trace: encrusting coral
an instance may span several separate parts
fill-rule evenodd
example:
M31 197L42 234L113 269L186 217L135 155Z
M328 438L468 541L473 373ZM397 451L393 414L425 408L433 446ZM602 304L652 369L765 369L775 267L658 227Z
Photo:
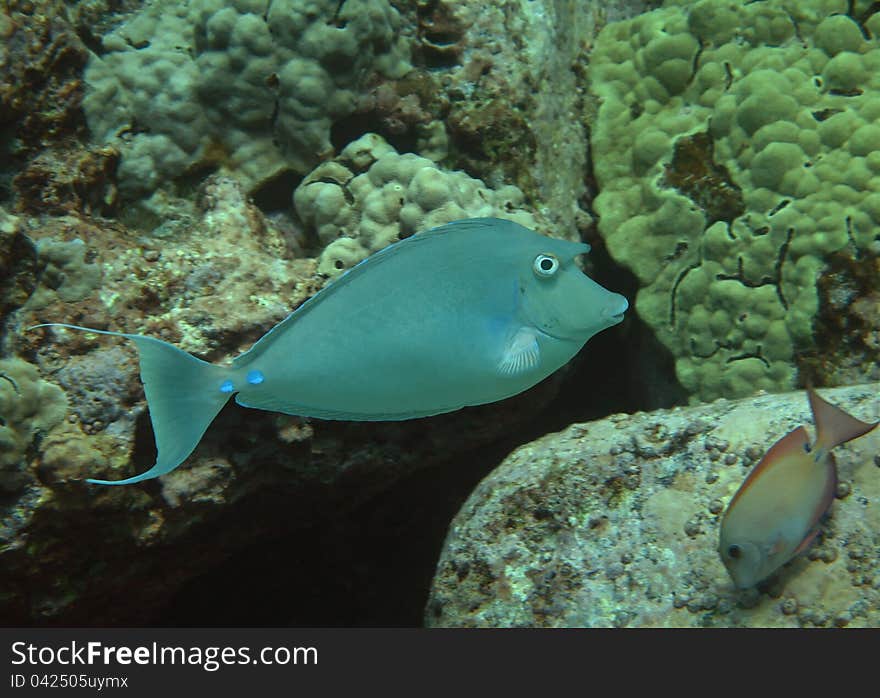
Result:
M374 70L388 77L401 77L409 68L407 44L399 34L399 15L387 0L274 0L270 3L256 0L197 0L191 3L165 0L151 4L131 20L102 39L103 55L92 54L84 74L88 88L83 104L89 126L98 141L116 145L120 149L119 188L127 196L140 196L194 168L215 165L235 174L251 189L287 169L304 172L331 153L330 126L355 110L357 89L366 74Z
M305 177L294 193L294 204L301 219L313 229L324 249L319 258L318 271L333 276L352 267L373 252L416 232L459 219L471 217L504 217L533 229L537 227L534 215L524 208L524 195L515 186L507 185L494 190L461 171L446 171L429 159L410 153L400 154L378 134L366 134L346 147L335 160L323 163Z
M831 255L841 253L863 265L880 255L880 38L880 14L866 15L861 2L850 17L845 1L701 2L676 3L627 21L610 24L599 35L592 59L592 90L602 100L592 137L596 176L602 190L594 203L611 257L632 270L642 284L634 307L675 357L678 380L695 399L742 396L759 389L780 390L795 386L798 355L815 347L814 324L819 313L817 282Z

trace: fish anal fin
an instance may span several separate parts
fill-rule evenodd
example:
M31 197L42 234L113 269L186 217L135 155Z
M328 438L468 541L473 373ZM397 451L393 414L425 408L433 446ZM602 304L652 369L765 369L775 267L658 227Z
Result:
M867 423L857 419L838 407L826 401L813 390L808 388L808 397L816 425L817 437L816 448L822 450L829 451L837 446L862 436L878 426L879 422Z
M536 367L540 361L540 348L537 341L537 332L531 327L521 326L509 336L504 346L498 366L498 371L505 375L518 375L526 372Z

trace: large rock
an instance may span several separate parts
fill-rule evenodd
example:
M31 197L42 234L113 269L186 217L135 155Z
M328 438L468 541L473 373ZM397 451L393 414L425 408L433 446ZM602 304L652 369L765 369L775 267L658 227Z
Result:
M747 473L773 442L800 424L814 426L804 391L632 415L617 415L595 422L575 425L517 449L477 487L452 524L438 566L426 612L427 626L876 626L880 619L880 429L835 450L841 482L831 511L813 548L755 589L737 592L716 553L720 515ZM880 383L821 391L826 398L864 420L880 419Z

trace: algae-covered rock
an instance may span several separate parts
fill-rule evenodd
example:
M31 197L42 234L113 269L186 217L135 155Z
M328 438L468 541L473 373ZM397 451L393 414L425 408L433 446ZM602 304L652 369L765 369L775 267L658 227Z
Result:
M736 591L717 553L720 515L750 469L778 438L802 423L815 433L804 391L631 415L615 415L597 422L578 424L517 449L477 487L450 526L424 618L431 626L750 626L876 626L880 621L880 566L876 554L880 541L880 429L835 450L840 480L836 498L815 545L754 590ZM865 421L880 420L880 383L820 391L826 398Z
M40 284L28 301L30 307L36 311L58 300L69 302L83 300L99 287L101 279L101 267L87 259L87 247L83 240L78 238L69 241L42 239L37 244L37 255L41 273Z

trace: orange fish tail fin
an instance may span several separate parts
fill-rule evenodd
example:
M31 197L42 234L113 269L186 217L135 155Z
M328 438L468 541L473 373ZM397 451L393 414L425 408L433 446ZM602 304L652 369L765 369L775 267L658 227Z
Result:
M816 425L817 439L814 449L828 451L844 443L862 436L878 426L879 422L870 423L862 422L841 409L820 397L813 389L808 388L808 397Z

